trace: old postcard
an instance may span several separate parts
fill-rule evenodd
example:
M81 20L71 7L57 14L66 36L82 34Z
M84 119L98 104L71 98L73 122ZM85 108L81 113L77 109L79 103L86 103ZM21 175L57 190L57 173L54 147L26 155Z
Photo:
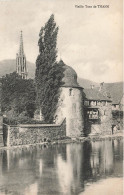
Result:
M123 82L122 67L123 55L123 28L122 24L123 12L123 0L14 0L0 0L0 195L111 195L123 195Z

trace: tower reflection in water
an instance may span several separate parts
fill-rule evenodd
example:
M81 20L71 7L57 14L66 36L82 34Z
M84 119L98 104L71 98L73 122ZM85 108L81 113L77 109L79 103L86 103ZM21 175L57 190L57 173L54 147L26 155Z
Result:
M11 150L0 151L0 194L3 195L13 194L24 195L29 195L27 194L36 195L44 194L47 195L51 194L58 195L76 195L85 190L85 185L91 181L95 182L104 177L115 176L122 176L123 154L122 140L107 140L101 141L91 142L87 141L83 143L60 144L47 147L40 146L23 149L20 148Z
M95 179L98 176L106 176L112 173L113 171L113 154L112 141L106 140L107 141L97 142L93 142L91 143L92 147L92 152L90 160L92 169L92 172Z

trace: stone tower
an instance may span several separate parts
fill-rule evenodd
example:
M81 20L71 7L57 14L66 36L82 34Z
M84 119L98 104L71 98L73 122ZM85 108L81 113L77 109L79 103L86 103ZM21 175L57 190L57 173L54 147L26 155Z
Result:
M28 71L27 73L26 61L26 57L24 53L23 42L23 37L22 32L21 30L20 38L20 42L19 51L16 55L16 72L20 75L21 75L23 79L27 79Z
M60 95L57 107L57 109L54 116L55 120L56 125L57 124L61 123L66 117L66 136L73 137L78 137L82 135L83 133L83 128L84 124L83 119L82 98L83 98L82 95L83 88L79 86L79 85L77 82L77 75L75 71L69 66L65 65L62 60L60 62L64 68L64 74L63 81L62 79L63 84L60 88Z

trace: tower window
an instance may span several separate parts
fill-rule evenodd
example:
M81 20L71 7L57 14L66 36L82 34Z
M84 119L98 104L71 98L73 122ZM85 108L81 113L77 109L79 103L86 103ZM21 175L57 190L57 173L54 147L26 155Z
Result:
M69 96L73 95L72 94L72 89L73 88L69 89Z

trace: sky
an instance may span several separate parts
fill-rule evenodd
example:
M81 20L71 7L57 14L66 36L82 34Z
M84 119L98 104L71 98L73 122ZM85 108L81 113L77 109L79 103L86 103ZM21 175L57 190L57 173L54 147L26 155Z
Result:
M16 54L19 48L19 43L20 31L23 30L24 49L26 56L27 60L31 62L35 63L37 57L39 53L38 46L39 33L41 28L47 21L52 13L54 14L56 23L59 27L57 46L58 50L58 60L61 58L65 63L75 69L79 77L91 80L97 82L117 82L122 81L122 10L123 4L122 0L0 0L0 61L6 59L12 59L16 58ZM85 4L89 6L100 5L109 5L109 8L86 8ZM76 5L84 6L84 8L76 8Z

